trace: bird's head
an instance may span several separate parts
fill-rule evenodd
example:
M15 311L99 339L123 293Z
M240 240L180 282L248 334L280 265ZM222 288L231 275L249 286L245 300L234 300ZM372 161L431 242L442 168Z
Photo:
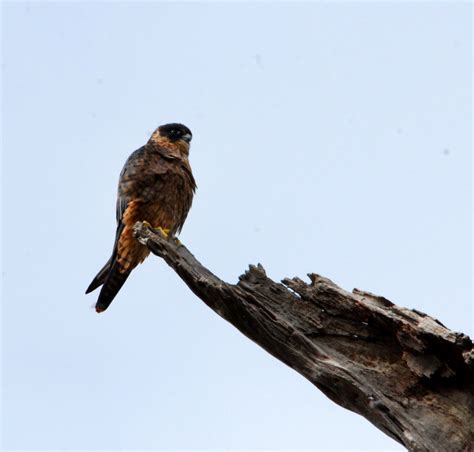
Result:
M188 154L190 143L192 139L192 134L189 128L182 124L176 123L170 123L158 127L149 140L159 145L167 147L171 145L176 146L182 151Z

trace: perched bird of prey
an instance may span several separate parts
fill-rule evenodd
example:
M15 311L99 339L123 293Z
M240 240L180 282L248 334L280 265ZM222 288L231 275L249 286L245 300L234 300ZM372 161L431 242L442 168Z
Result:
M171 238L181 231L191 205L196 185L188 159L192 133L187 127L181 124L174 123L160 126L156 129L147 143L130 155L123 168L119 178L117 203L116 208L117 227L112 256L90 284L86 291L88 293L103 285L96 304L97 313L106 310L134 268L148 256L149 250L133 237L133 226L138 221L145 221Z

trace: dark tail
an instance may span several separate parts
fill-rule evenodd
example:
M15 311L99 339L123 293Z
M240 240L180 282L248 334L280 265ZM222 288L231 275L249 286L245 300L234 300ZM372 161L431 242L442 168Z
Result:
M118 268L118 264L116 261L108 273L106 277L99 295L95 308L98 313L105 311L111 303L127 279L131 272L131 270L127 270L126 272L120 272Z
M110 258L104 266L98 273L88 287L85 293L87 294L93 291L102 285L105 281L107 277L110 270L112 258Z

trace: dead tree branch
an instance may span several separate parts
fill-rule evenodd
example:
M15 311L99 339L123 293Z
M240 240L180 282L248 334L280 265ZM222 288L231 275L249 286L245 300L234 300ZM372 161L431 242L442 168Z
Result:
M385 298L355 289L351 293L341 289L329 279L310 273L310 285L298 278L286 279L279 284L268 278L262 266L251 266L235 285L224 282L207 269L183 246L173 240L169 240L138 222L134 228L137 239L169 264L194 293L212 309L249 338L309 380L334 402L363 416L381 430L411 451L443 452L474 451L474 358L473 343L466 335L450 331L438 321L423 313L397 306Z

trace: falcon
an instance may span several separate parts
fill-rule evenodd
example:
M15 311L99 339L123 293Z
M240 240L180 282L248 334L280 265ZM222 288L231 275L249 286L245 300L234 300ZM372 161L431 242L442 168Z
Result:
M111 257L99 272L86 290L86 295L102 285L95 308L98 313L105 311L113 300L134 268L148 256L149 250L133 237L133 226L137 221L145 222L166 236L172 238L180 232L190 209L196 186L188 158L192 133L185 125L175 123L160 126L155 130L146 144L131 154L120 173L116 209L117 228Z

